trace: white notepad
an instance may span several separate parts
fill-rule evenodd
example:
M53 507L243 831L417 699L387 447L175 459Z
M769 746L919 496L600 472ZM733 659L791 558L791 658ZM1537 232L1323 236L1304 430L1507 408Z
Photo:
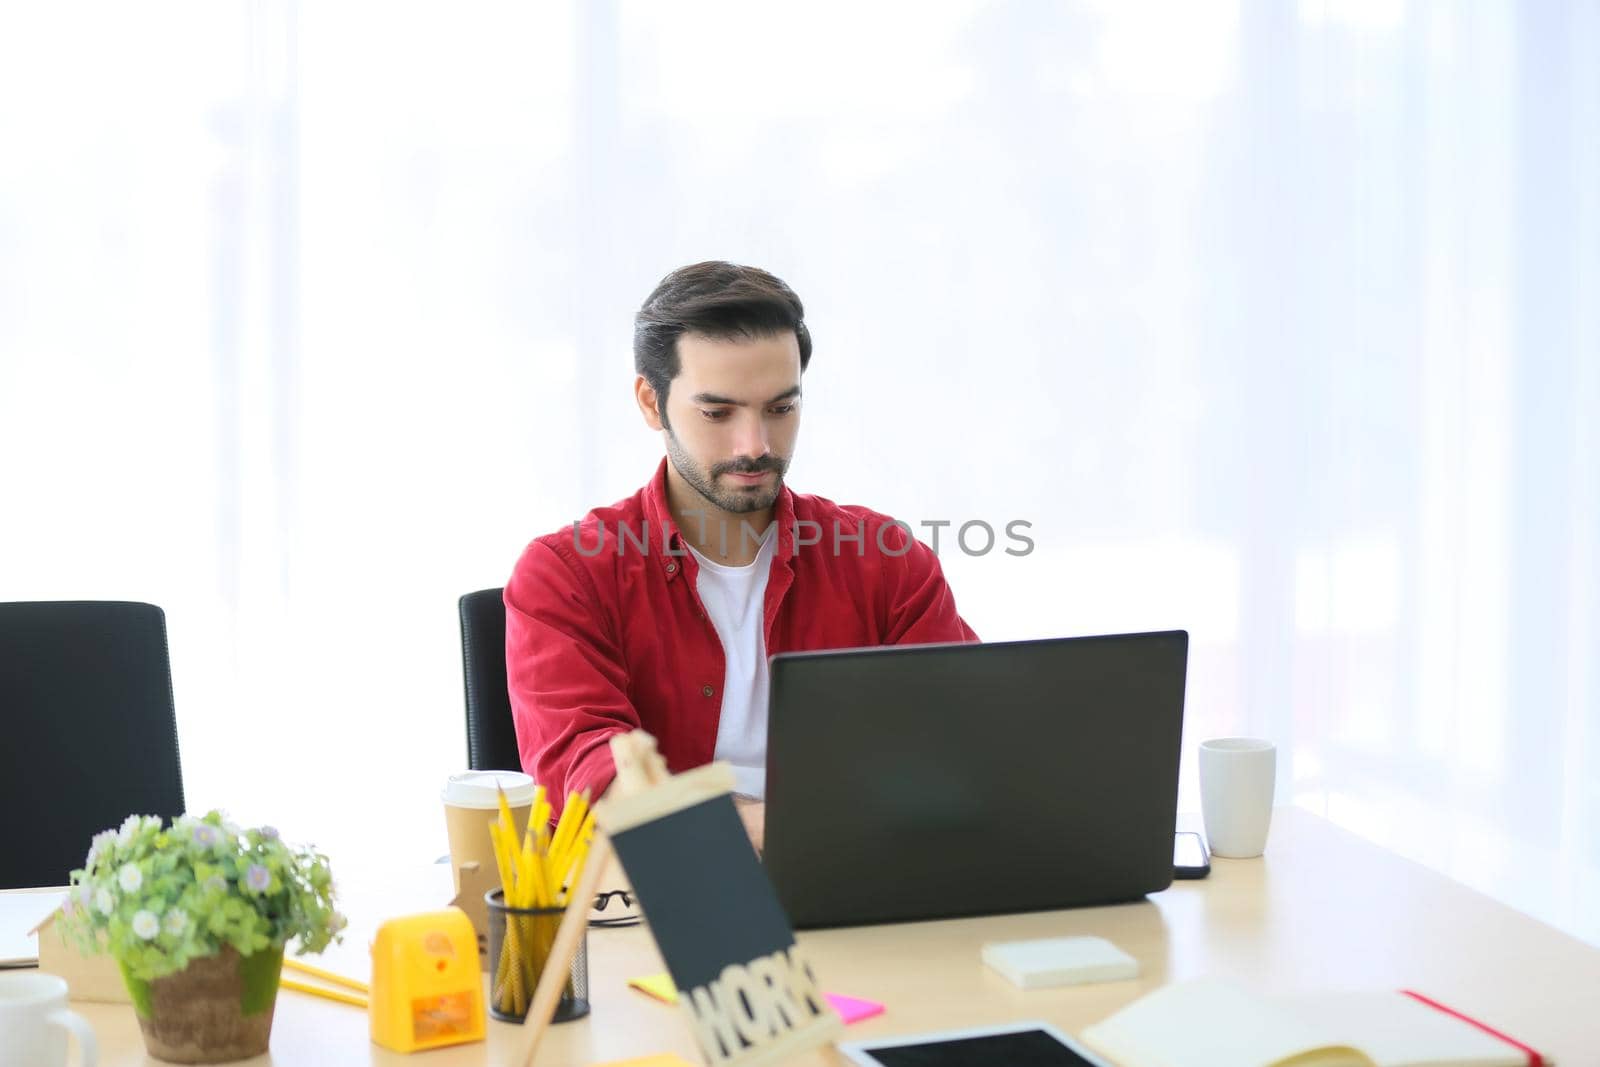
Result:
M1098 937L1085 936L1034 940L990 943L983 946L982 961L1022 989L1031 989L1126 979L1138 976L1138 962L1110 942Z

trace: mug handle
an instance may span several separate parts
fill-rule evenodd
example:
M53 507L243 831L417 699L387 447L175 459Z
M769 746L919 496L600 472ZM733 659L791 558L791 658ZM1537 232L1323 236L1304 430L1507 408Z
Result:
M46 1021L71 1031L78 1042L81 1067L96 1067L98 1056L97 1040L93 1030L82 1016L68 1009L60 1009L47 1016Z

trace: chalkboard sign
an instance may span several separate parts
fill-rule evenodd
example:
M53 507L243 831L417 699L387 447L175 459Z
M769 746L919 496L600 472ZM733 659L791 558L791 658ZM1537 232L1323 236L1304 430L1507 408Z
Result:
M667 775L649 735L637 732L612 741L618 764L618 784L596 808L597 823L608 834L679 993L678 1004L687 1013L706 1062L715 1066L768 1064L829 1041L842 1031L842 1022L826 1002L733 806L733 771L725 764L712 764L675 777Z

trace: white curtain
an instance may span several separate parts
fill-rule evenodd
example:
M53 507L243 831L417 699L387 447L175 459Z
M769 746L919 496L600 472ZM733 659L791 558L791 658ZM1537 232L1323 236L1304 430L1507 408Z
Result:
M465 763L455 597L503 581L524 542L637 488L660 454L630 402L630 314L667 269L709 257L760 264L788 279L807 303L816 345L794 486L924 523L949 521L940 550L965 615L989 639L1179 627L1192 633L1183 803L1197 806L1192 747L1208 735L1260 733L1281 743L1281 795L1600 943L1600 185L1600 10L1590 3L1403 3L767 5L577 1L539 5L160 4L8 8L0 30L0 598L145 598L167 609L188 796L354 857L442 852L437 786ZM1031 522L1032 554L966 556L951 535L968 520Z

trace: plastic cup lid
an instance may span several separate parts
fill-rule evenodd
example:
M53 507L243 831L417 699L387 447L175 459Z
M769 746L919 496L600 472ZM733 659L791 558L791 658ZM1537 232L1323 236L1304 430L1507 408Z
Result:
M505 793L508 803L513 807L532 805L536 785L530 776L520 772L495 770L463 772L450 777L441 795L445 804L455 807L482 809L498 808L497 786Z

